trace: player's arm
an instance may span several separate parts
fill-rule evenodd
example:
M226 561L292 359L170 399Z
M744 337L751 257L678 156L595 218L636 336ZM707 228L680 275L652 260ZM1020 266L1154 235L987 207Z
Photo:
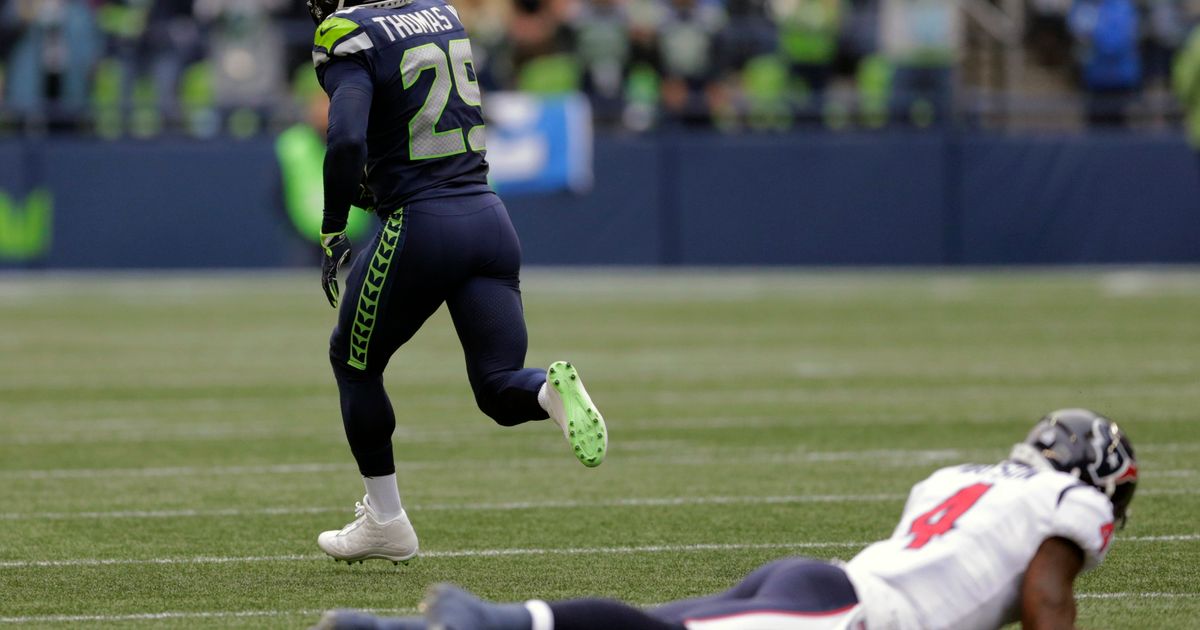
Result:
M327 154L324 163L324 198L325 204L322 233L332 233L344 231L351 206L359 197L361 180L367 157L367 129L374 89L369 70L352 60L340 60L329 63L324 70L324 84L330 98Z
M1074 629L1076 610L1073 588L1074 579L1083 571L1085 557L1082 549L1075 543L1065 538L1053 537L1043 542L1028 566L1021 588L1021 615L1022 627L1026 630L1049 630Z
M350 244L345 234L350 206L360 198L361 183L367 156L366 136L373 93L373 85L369 71L354 60L346 59L327 63L321 72L322 83L330 97L330 102L327 151L324 164L324 211L321 230L321 242L325 252L322 276L322 285L331 306L337 306L339 291L336 277L338 269L350 256Z

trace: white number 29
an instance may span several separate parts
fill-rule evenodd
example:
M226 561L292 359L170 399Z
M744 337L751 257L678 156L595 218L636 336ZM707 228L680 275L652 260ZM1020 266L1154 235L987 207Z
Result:
M486 150L484 125L472 126L464 136L462 127L438 132L437 126L449 101L451 88L455 87L460 98L468 106L481 108L480 89L476 80L471 79L466 64L474 66L469 39L450 40L447 52L435 43L427 43L407 50L400 63L404 89L408 90L418 81L422 73L433 70L434 78L424 102L408 124L410 143L409 152L411 160L422 160L448 157L464 153L468 150L479 152Z

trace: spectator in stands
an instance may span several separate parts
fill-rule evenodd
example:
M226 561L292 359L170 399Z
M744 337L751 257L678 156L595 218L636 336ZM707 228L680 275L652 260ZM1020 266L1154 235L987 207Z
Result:
M1139 49L1139 20L1137 12L1131 0L1076 0L1069 15L1069 27L1074 37L1084 85L1087 92L1087 120L1090 125L1101 127L1125 126L1127 120L1126 110L1139 91L1142 78L1142 70Z
M89 79L100 53L101 44L91 5L85 0L11 0L0 7L0 19L6 44L12 42L8 57L5 101L8 108L27 122L36 126L48 125L52 128L74 128L85 117L90 87Z
M566 23L572 5L571 0L513 0L513 9L508 26L507 59L499 62L509 64L511 69L506 73L496 72L503 85L538 94L563 94L580 89L582 68L574 53L572 34Z
M671 0L658 33L657 49L658 57L657 68L662 79L662 106L671 119L687 126L706 125L711 122L710 110L725 108L726 97L716 79L716 35L725 24L725 15L719 5L702 3L697 0Z
M592 0L585 3L572 19L571 26L574 32L575 53L581 65L583 91L588 95L597 118L603 121L618 120L624 108L624 93L628 70L632 64L634 51L629 19L624 2L617 0Z
M953 72L961 47L961 13L957 4L940 0L881 0L880 39L883 53L893 67L890 108L893 118L922 126L948 120L953 103Z
M202 53L201 33L194 16L194 0L104 0L99 11L101 25L108 41L108 53L117 64L110 69L119 75L115 79L120 94L105 95L98 89L96 106L103 108L110 105L117 111L97 111L100 116L112 115L114 125L133 114L135 131L143 133L160 130L164 117L169 123L179 124L182 114L179 104L180 80L186 65L199 59Z
M1175 62L1172 73L1172 87L1184 110L1189 141L1197 153L1197 157L1200 158L1200 24L1192 30Z
M880 0L845 0L842 5L838 46L838 63L843 64L850 71L866 58L879 52L879 36Z
M740 127L745 121L751 128L784 128L790 124L791 115L787 79L789 70L784 60L779 54L779 28L770 17L765 0L727 0L728 24L716 34L716 51L717 77L721 84L720 100L712 104L724 108L713 113L721 127L728 129Z
M212 29L208 44L210 64L213 68L215 96L219 108L230 114L230 129L236 135L254 134L261 128L262 116L288 100L287 75L285 68L285 48L282 33L273 15L287 9L291 0L196 0L195 11L198 18Z
M149 15L146 19L146 30L139 44L140 55L146 61L158 90L158 97L169 114L178 114L179 102L179 79L186 65L200 58L203 48L200 42L200 31L194 15L197 0L153 0Z
M795 101L803 119L818 120L823 109L824 95L832 75L842 17L841 0L772 0L771 5L773 14L780 28L780 49L789 66L795 81L794 89Z
M1188 25L1183 15L1182 0L1149 0L1143 50L1146 82L1157 80L1169 80L1172 62L1188 35Z
M1067 26L1067 19L1073 0L1030 0L1027 29L1027 39L1037 62L1043 66L1062 67L1068 65L1072 41Z

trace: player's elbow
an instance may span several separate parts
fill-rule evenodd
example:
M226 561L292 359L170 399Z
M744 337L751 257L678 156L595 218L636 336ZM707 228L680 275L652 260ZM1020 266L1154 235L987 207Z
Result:
M1044 541L1028 567L1021 588L1021 618L1023 630L1068 630L1074 628L1076 610L1072 582L1081 571L1083 564L1083 553L1076 543L1057 537Z
M365 138L347 134L336 134L331 133L328 140L327 155L332 159L339 161L360 162L365 159L367 150Z
M1022 605L1022 630L1070 630L1074 628L1076 613L1074 598L1070 595L1064 596L1060 593L1042 592L1035 596L1025 596Z

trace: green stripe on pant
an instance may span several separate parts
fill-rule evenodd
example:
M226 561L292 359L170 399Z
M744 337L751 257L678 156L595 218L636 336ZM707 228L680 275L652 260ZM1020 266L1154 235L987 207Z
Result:
M347 364L353 367L366 370L369 344L377 319L378 303L391 264L396 251L404 220L404 209L402 208L391 215L384 226L377 246L370 264L366 270L359 296L356 314L350 338L351 353Z

